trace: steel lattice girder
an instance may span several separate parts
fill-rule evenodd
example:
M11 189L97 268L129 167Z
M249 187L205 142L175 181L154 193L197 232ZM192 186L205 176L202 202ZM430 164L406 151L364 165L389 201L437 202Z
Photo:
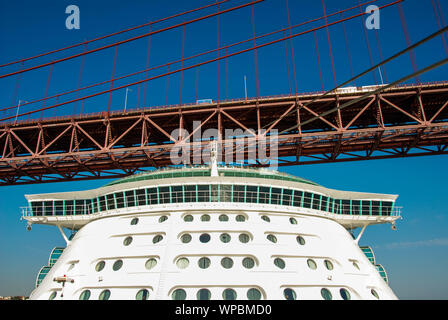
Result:
M183 138L189 138L197 130L217 129L221 135L218 141L225 142L225 129L249 130L249 140L257 141L262 128L269 134L275 129L282 133L278 136L278 154L279 166L362 160L427 155L448 154L448 83L439 83L414 86L405 86L386 90L377 95L369 96L350 106L323 117L318 115L366 94L358 90L339 91L322 97L317 94L232 101L204 105L182 106L97 114L2 125L0 129L0 185L6 185L122 177L148 167L161 167L171 165L170 151ZM185 129L190 136L178 137L170 136L175 129ZM209 141L203 140L200 144L202 149L209 149ZM264 166L263 159L259 159L258 166ZM312 122L302 125L302 123L314 118ZM196 121L201 122L199 127L194 127Z

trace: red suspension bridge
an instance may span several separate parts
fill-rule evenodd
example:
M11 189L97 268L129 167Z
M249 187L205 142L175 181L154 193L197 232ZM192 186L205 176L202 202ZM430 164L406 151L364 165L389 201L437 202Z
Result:
M215 2L107 35L29 57L0 64L0 81L14 82L11 105L0 105L0 185L7 185L122 177L150 167L171 166L170 152L189 137L171 135L176 129L191 132L216 128L219 134L217 140L219 145L226 143L224 129L242 129L250 133L248 139L256 141L274 130L278 130L278 166L448 154L448 82L421 82L421 76L444 65L448 58L447 29L439 0L431 0L436 26L432 33L413 41L408 29L402 1L354 1L350 7L330 11L322 0L322 15L293 24L289 1L275 3L284 13L283 26L269 25L270 31L256 32L262 22L256 21L256 9L270 0L238 1L225 0ZM379 12L400 22L401 27L396 36L403 38L405 45L387 58L384 54L378 30L368 30L364 24L370 13L364 9L371 4L377 5ZM230 99L232 61L238 69L242 64L252 64L255 96ZM313 52L320 92L302 93L297 63L298 50ZM188 30L201 22L214 25L216 46L187 55ZM180 38L179 57L151 64L155 38L170 32L177 32ZM263 72L262 55L268 48L270 61L284 71L274 73L286 86L282 95L268 96L262 88ZM229 14L249 23L250 37L233 41L224 40L222 20ZM362 35L355 43L365 43L367 67L357 74L353 46L348 27L350 23L357 23ZM123 50L134 51L137 41L145 41L144 67L119 73L120 62L132 56ZM25 78L40 75L45 88L43 95L23 101L18 98ZM80 64L75 85L68 89L59 88L53 77L57 69L63 70L75 61ZM214 98L200 104L199 87L200 71L215 65L214 77L206 76L206 82L216 82ZM103 59L108 54L111 65L107 72L94 71L101 80L85 85L87 59ZM430 42L436 43L442 52L441 59L427 62L422 69L415 52ZM335 40L331 38L337 30L342 36L336 48L345 48L344 62L347 66L347 82L339 81L337 53L333 51ZM393 78L387 66L406 57L408 68L404 75ZM164 97L166 106L149 106L148 101L153 95L149 90L155 87L159 98ZM326 90L324 84L326 69L327 65L334 85ZM178 91L176 105L167 105L171 99L175 80ZM294 41L307 36L308 46L298 48ZM360 80L371 76L371 86L359 86ZM128 91L134 92L134 105L128 106ZM198 142L204 150L210 147L206 139ZM376 46L371 45L370 34L375 36ZM252 165L263 166L262 158ZM378 57L378 63L374 63L374 52ZM194 127L195 120L200 122L200 127Z

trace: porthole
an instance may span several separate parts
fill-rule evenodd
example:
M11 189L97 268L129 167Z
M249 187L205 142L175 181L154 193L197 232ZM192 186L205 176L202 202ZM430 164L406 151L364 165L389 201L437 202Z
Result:
M355 261L352 262L352 263L355 268L359 270L360 270L358 263Z
M206 215L202 215L201 217L201 221L206 222L210 221L210 216L205 214Z
M286 300L296 300L296 294L294 290L289 288L285 289L284 289L283 293Z
M261 219L267 222L270 222L270 218L267 216L261 216Z
M192 215L188 215L184 217L184 221L187 222L192 222L193 220L193 216Z
M276 258L274 261L274 263L278 268L283 269L285 268L285 264L284 260L280 258Z
M197 292L197 300L210 300L211 296L211 294L209 290L207 289L202 289Z
M179 258L176 263L177 267L181 269L183 269L187 268L189 264L189 260L188 259L183 257L184 258Z
M154 240L152 240L154 244L155 244L163 240L163 236L161 235L157 235L152 239Z
M206 257L203 257L198 260L198 265L201 269L205 269L209 267L211 263L210 259Z
M322 288L321 291L321 295L324 300L332 300L332 296L331 292L327 289L326 288Z
M125 246L128 246L132 243L133 239L133 238L129 236L130 237L126 237L123 242L124 247Z
M308 259L307 262L309 268L313 270L317 269L317 265L315 261L312 259Z
M189 243L192 239L191 235L189 234L185 234L181 236L181 242L184 243Z
M117 270L121 269L122 265L123 265L123 261L121 260L117 260L113 265L113 270L115 271L119 271Z
M132 225L136 225L139 221L139 219L138 218L134 218L132 219L130 224Z
M290 218L289 220L291 224L296 225L297 224L297 220L294 218Z
M220 215L219 217L219 221L226 222L229 220L229 219L227 215Z
M305 245L305 239L303 237L299 236L296 237L297 242L301 245Z
M210 235L208 234L201 234L199 238L200 242L202 243L206 243L210 241Z
M136 300L148 300L149 298L149 291L145 289L142 289L138 291L136 295Z
M351 296L348 290L344 288L341 288L340 290L340 294L343 300L350 300L351 298Z
M254 268L255 262L252 258L248 257L247 257L242 260L242 264L245 268L250 269Z
M104 269L105 265L105 261L101 261L97 263L95 269L98 273L99 272Z
M267 237L268 240L274 243L277 243L277 239L274 235L270 234L268 234Z
M254 288L252 288L248 290L247 295L248 300L260 300L261 298L261 293L258 289Z
M90 290L85 290L80 294L79 299L80 300L89 300L91 294Z
M223 295L223 300L236 300L237 296L237 293L232 289L225 289L223 292L222 297Z
M168 216L161 216L159 219L159 223L163 223L164 221L168 220Z
M247 234L243 234L245 233L239 235L239 241L243 243L248 243L250 239L249 235Z
M227 243L230 242L231 238L231 236L229 234L225 233L220 235L220 239L223 243Z
M229 269L233 267L233 260L230 258L226 257L221 260L221 264L225 269Z
M246 220L245 216L241 215L237 215L236 217L236 221L239 222L245 222Z
M331 261L327 260L324 260L325 267L329 270L333 270L334 267Z
M186 294L185 290L181 289L176 289L172 294L172 299L175 300L185 300L186 298Z
M377 292L375 291L377 290L371 289L371 294L377 299L379 299L379 296Z
M48 301L49 300L54 300L57 294L56 290L55 292L54 290L49 297Z
M155 258L151 258L147 260L145 264L145 268L148 270L150 270L154 268L157 264L157 260Z
M106 289L101 292L99 296L99 300L109 300L111 294L110 290Z

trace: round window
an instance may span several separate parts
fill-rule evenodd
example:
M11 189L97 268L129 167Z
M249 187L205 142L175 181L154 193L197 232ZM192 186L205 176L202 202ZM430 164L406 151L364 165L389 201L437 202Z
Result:
M371 289L371 294L377 299L379 299L379 296L377 292L375 291L377 290Z
M285 289L284 290L284 296L286 300L296 300L296 295L295 291L289 288Z
M284 260L280 258L276 258L274 261L274 263L278 268L283 269L285 268L285 264Z
M305 245L305 241L303 237L299 236L298 235L296 239L297 241L300 245Z
M155 244L163 240L163 236L161 235L156 235L153 239L153 243Z
M130 224L132 225L136 225L139 221L139 219L138 218L134 218L132 219Z
M210 259L206 257L203 257L198 260L198 265L201 269L205 269L209 267L211 263Z
M240 234L239 237L239 241L243 243L248 243L250 239L249 235L247 234Z
M224 268L228 269L232 268L233 264L233 260L230 258L226 257L221 260L221 264Z
M206 222L210 221L210 216L208 215L202 215L201 217L201 221Z
M210 241L210 235L208 234L201 234L199 238L201 243L206 243Z
M248 300L260 300L261 298L261 293L258 289L252 288L248 290L247 295Z
M189 234L185 234L181 236L181 242L184 243L189 243L192 239L191 235Z
M142 289L138 291L136 295L136 300L148 300L149 298L149 291L145 289Z
M101 261L97 263L95 269L98 273L99 272L104 269L105 265L105 261Z
M307 263L310 269L314 270L317 269L317 265L316 263L313 259L309 259L308 258Z
M187 222L192 222L193 220L193 216L192 215L188 215L184 217L184 221Z
M295 224L297 224L297 220L294 218L290 218L289 220L291 224L297 225Z
M327 269L329 270L333 270L334 267L331 261L327 260L324 260L324 263Z
M80 295L79 300L89 300L91 294L90 290L84 290Z
M255 263L253 259L249 257L247 257L242 260L242 262L243 266L248 269L252 269L254 267Z
M176 266L177 264L178 268L183 269L187 268L189 264L189 260L186 258L179 258L176 263Z
M211 294L209 290L207 289L202 289L198 291L197 295L197 299L200 300L210 300L211 296Z
M244 222L246 220L245 216L241 215L237 215L236 217L236 221L239 222Z
M344 288L341 288L340 290L340 294L343 300L350 300L351 298L350 294L348 290Z
M267 239L272 242L275 243L277 242L277 239L274 235L270 234L268 236L267 234Z
M231 236L229 234L225 233L220 235L220 239L223 243L227 243L230 242L231 238Z
M270 218L267 216L261 216L261 219L267 222L270 222Z
M131 237L126 237L123 242L124 246L129 246L132 242L133 238Z
M159 219L159 223L161 223L167 220L168 220L168 216L161 216Z
M236 292L232 289L227 289L223 291L223 300L236 300L237 296Z
M322 296L324 300L332 300L332 295L330 291L328 289L324 288L322 289L321 290L321 296Z
M117 270L121 269L122 265L123 265L123 261L121 260L117 260L113 265L113 270L115 271L119 271Z
M145 264L145 268L148 270L150 270L156 266L157 264L157 260L155 258L151 258L147 260Z
M56 290L55 292L54 290L49 297L49 300L54 300L57 294Z
M227 222L229 219L227 215L220 215L219 217L219 221Z
M106 289L101 292L99 296L99 300L109 300L111 294L110 290Z
M181 289L176 289L172 294L172 299L175 300L185 300L186 298L186 294L185 290Z

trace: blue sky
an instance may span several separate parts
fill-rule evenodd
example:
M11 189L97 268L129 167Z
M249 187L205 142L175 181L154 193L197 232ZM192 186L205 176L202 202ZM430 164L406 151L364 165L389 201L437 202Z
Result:
M378 261L387 269L392 289L402 299L448 299L448 280L444 268L448 261L448 218L446 206L447 156L436 156L281 168L281 170L309 179L330 188L357 191L399 194L398 205L403 206L403 220L398 222L398 231L392 231L389 225L369 227L360 243L373 246ZM19 1L0 1L0 64L79 42L207 4L213 2L204 0L184 1L102 1ZM35 225L30 233L25 230L26 223L20 220L19 207L26 204L24 194L81 190L99 187L109 181L96 181L5 187L0 188L0 295L30 295L39 267L46 265L51 248L64 244L57 228ZM261 95L289 94L289 87L284 43L258 50ZM299 92L320 91L321 87L313 33L293 40L298 88ZM9 106L20 99L27 101L44 96L49 68L31 72L22 78L16 96L14 96L16 77L0 80L0 107ZM416 41L438 30L430 0L406 0L403 5L411 40ZM240 98L244 96L243 77L248 76L248 96L256 96L254 54L250 52L228 60L228 98ZM378 31L383 57L388 57L406 47L397 7L392 7L381 12L381 27ZM252 37L251 8L220 16L220 43L223 45ZM255 28L258 35L287 26L285 0L267 0L255 7ZM216 18L186 27L185 40L185 56L216 48ZM182 56L182 28L152 37L150 65L154 66ZM359 74L371 65L360 18L346 23L354 73ZM119 48L116 76L145 68L148 40L143 39ZM168 95L166 91L166 78L152 82L148 86L146 106L164 105L168 100L168 104L180 103L180 75L170 76ZM112 73L113 49L109 49L85 60L82 85L109 79ZM54 66L48 94L54 94L77 86L81 59ZM351 74L342 26L334 26L330 30L338 84L349 79ZM296 24L323 15L320 1L302 0L290 0L291 23ZM199 68L199 98L217 98L217 63ZM445 57L441 39L437 38L416 50L417 64L420 69ZM317 32L324 88L331 89L334 82L325 29ZM389 83L413 72L408 54L384 67ZM81 30L67 30L65 26L65 8L72 3L78 5L81 12ZM182 102L193 102L196 98L195 71L186 71L184 75ZM107 110L107 96L84 102L84 113ZM328 13L359 4L357 0L326 0L326 9ZM421 77L422 81L447 81L448 67L444 66ZM226 60L219 64L220 76L220 99L227 98L226 75ZM44 116L65 115L80 111L80 104L73 104L54 111L47 111ZM124 93L122 89L112 94L112 110L123 109ZM379 53L374 31L368 31L373 61L379 62ZM138 87L132 87L128 98L128 108L136 107ZM357 81L357 85L374 85L374 77L370 74ZM233 0L221 7L227 8L245 1ZM446 3L440 0L444 14L448 18ZM291 53L288 45L289 68L292 77ZM174 20L178 23L191 18L191 16ZM389 1L377 1L381 6ZM13 67L0 71L13 71ZM351 13L359 13L358 8Z

